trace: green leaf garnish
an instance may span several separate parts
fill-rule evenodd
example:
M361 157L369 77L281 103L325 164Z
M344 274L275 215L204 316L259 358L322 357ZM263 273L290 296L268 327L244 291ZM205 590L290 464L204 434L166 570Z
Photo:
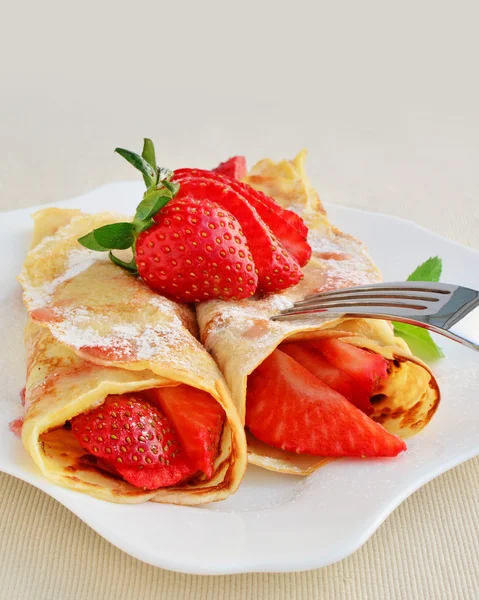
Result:
M111 249L127 249L134 243L134 228L132 223L123 222L106 225L96 229L78 240L82 245L92 250L101 251L105 251Z
M405 340L408 344L413 352L425 360L435 360L445 357L442 349L435 343L430 334L426 329L405 323L393 322L395 334ZM430 258L416 268L407 279L407 281L422 281L439 282L442 271L442 259L436 256Z
M98 251L108 251L108 249L100 245L97 241L95 237L95 231L93 231L78 239L78 242L85 247L91 250Z
M150 165L155 173L157 172L155 150L153 142L148 138L144 138L144 142L142 154L142 158ZM151 185L147 177L144 174L143 177L144 181L147 188ZM158 174L157 179L158 181Z
M157 169L158 173L158 181L162 181L165 180L170 181L173 175L173 171L167 168L162 167L158 167Z
M176 182L172 182L167 179L160 180L160 184L166 188L170 193L172 198L173 197L178 193L180 186L180 184Z
M442 259L436 256L437 257L432 257L427 260L422 264L415 269L413 273L407 278L407 281L420 281L439 282L442 271Z
M140 233L154 225L153 217L178 193L181 184L170 181L173 176L173 171L163 168L158 168L156 164L155 148L151 139L145 138L143 147L142 156L122 148L118 148L114 150L142 173L147 189L142 200L138 206L132 223L115 223L98 228L77 240L87 248L96 251L109 251L109 257L113 263L133 273L138 273L135 257L135 251L136 241ZM111 253L113 249L127 249L132 247L133 259L127 263Z
M444 353L440 347L436 345L430 334L426 329L405 323L394 322L394 330L395 334L405 340L414 354L427 361L433 361L444 357Z
M143 147L142 156L150 165L155 172L156 169L156 162L155 149L152 140L148 138L144 138L144 143Z
M116 256L110 250L109 255L109 257L112 262L117 265L132 273L137 274L138 272L137 265L134 257L130 262L127 262L123 261Z
M150 219L162 208L170 201L173 195L166 187L159 188L161 189L154 188L147 190L142 201L140 203L137 208L135 216L135 220L146 220Z
M115 152L119 154L124 158L137 169L142 173L145 183L148 188L157 184L157 174L155 169L141 156L135 153L125 149L120 148L116 148Z

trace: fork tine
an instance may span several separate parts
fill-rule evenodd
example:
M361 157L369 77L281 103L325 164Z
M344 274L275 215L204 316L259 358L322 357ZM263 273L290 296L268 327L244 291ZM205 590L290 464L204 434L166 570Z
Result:
M349 295L354 293L358 294L383 292L388 293L408 292L418 294L422 293L437 294L451 294L457 286L452 286L447 284L428 282L394 282L390 283L382 283L345 288L312 294L305 296L304 300L315 298L321 295L321 297L332 296Z
M335 295L321 294L313 295L306 299L295 302L294 307L305 307L320 302L324 304L334 302L352 302L357 304L358 301L365 302L372 300L386 300L384 301L394 300L401 301L399 300L423 302L437 302L441 299L437 295L433 295L429 293L414 293L390 291L380 292L368 292L360 293L351 291L347 293Z
M301 312L314 312L322 310L326 310L342 308L348 310L356 308L369 309L376 307L386 309L406 309L410 311L425 311L431 307L426 303L413 300L381 301L363 301L359 304L357 300L341 300L335 301L331 300L324 302L318 299L316 302L312 302L305 306L299 306L296 304L290 308L282 310L279 314L283 315Z

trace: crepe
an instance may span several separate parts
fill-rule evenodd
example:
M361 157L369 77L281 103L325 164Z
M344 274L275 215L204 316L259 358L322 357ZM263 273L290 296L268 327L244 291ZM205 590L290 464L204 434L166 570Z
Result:
M259 162L245 178L245 182L275 198L280 205L301 215L309 229L308 240L313 250L312 259L304 269L305 277L300 284L281 293L272 294L261 299L249 299L237 302L211 301L198 306L197 312L203 344L216 360L224 375L243 423L245 419L246 396L248 377L280 344L294 341L333 337L379 354L389 360L390 374L376 391L376 400L371 417L380 423L390 432L404 438L420 431L429 421L437 408L440 396L437 383L428 366L412 354L406 343L395 335L391 324L385 320L340 318L332 319L307 318L290 322L270 321L269 317L288 307L308 294L339 288L378 282L382 279L380 273L361 242L331 225L317 194L312 187L305 173L304 164L306 154L303 150L294 160L276 163L268 159ZM306 475L326 462L323 458L286 452L267 445L248 435L248 458L250 462L271 470L288 473Z
M33 246L28 254L19 279L23 287L28 316L25 337L28 363L22 443L46 478L57 484L113 502L131 503L149 500L191 505L224 499L237 489L246 467L246 445L243 429L223 377L214 361L197 340L197 328L194 312L186 306L169 300L152 291L138 279L110 262L107 256L83 248L76 240L93 229L122 219L111 213L87 215L75 210L46 209L36 213ZM98 469L66 425L74 417L102 404L107 396L182 384L204 390L223 407L226 417L212 479L196 476L192 482L151 491L137 488L124 480Z

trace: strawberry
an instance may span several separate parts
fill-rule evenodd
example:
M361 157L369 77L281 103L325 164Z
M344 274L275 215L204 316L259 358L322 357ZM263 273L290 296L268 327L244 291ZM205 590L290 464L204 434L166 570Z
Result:
M101 406L71 419L72 431L81 446L89 453L98 458L100 463L122 476L125 480L139 488L154 489L173 485L196 473L196 468L189 463L186 454L170 421L162 411L134 395L110 395Z
M156 167L154 148L152 142L146 138L142 156L120 148L115 150L141 171L148 189L137 208L133 222L115 223L98 228L77 240L84 246L95 251L109 251L109 257L116 264L141 277L149 287L178 301L193 302L216 298L238 300L252 296L257 289L258 279L254 261L239 223L229 211L202 197L201 202L187 193L178 194L180 184L171 181L173 172ZM112 250L132 248L133 258L128 262L121 260Z
M256 211L241 194L234 190L225 178L221 181L208 175L207 177L195 175L180 178L180 196L186 194L204 201L208 199L213 200L237 218L248 241L249 247L258 272L258 287L260 292L275 292L295 285L304 277L295 258L289 254L275 236L267 228Z
M358 386L355 379L340 369L327 362L319 352L319 351L305 341L300 343L289 343L281 345L280 350L287 354L323 382L334 390L338 392L358 408L367 414L372 413L372 407L369 400L370 396L366 394L361 386Z
M305 265L311 258L312 250L307 241L308 230L301 217L291 211L284 209L277 204L275 200L256 190L247 184L235 181L228 177L204 170L196 169L181 169L175 171L174 179L181 182L190 177L198 177L218 181L229 185L234 191L243 196L246 200L256 211L265 224L269 227L271 231L280 241L287 251L295 257L301 267Z
M244 235L237 220L225 210L215 203L205 199L201 201L183 194L169 203L154 217L155 225L139 234L136 243L136 259L139 275L153 289L176 300L188 302L215 298L236 300L252 296L256 289L258 280L255 270L255 266Z
M185 169L174 172L156 167L155 151L151 140L145 138L142 156L119 147L115 150L142 173L147 189L132 222L114 223L98 228L78 239L79 243L93 251L108 251L112 262L141 277L149 287L175 300L185 302L216 299L237 300L251 296L256 292L275 292L296 285L303 277L298 260L304 265L312 252L306 241L284 216L289 211L283 211L272 199L258 200L259 196L252 188L233 179L210 171ZM133 258L128 262L122 260L111 251L132 248ZM253 203L269 221L265 224ZM276 236L274 230L284 240L289 251Z
M333 338L311 342L311 346L320 352L324 359L329 363L353 378L358 389L358 394L369 400L381 380L387 377L387 369L388 363L381 355L365 350Z
M247 390L246 425L254 436L272 446L296 453L318 456L341 457L384 457L395 456L406 449L405 442L386 431L380 424L376 423L355 407L343 396L326 385L292 358L280 350L276 350L249 376Z
M212 171L221 175L227 176L233 179L241 179L245 177L247 173L246 158L243 156L234 156L226 161L221 163L215 168Z
M193 465L196 469L203 472L208 478L212 477L220 439L225 419L224 409L207 392L184 385L175 387L168 387L150 390L147 397L150 403L161 408L178 433L179 439L188 456L189 464Z

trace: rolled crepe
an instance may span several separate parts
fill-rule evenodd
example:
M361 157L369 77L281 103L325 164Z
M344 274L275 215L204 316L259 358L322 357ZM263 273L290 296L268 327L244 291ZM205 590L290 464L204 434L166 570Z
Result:
M29 313L25 336L28 363L22 443L45 477L57 484L113 502L132 503L148 500L190 505L220 500L237 490L246 466L246 446L243 429L223 377L214 361L196 339L197 327L194 313L190 308L166 299L152 291L138 279L115 265L104 255L83 248L76 240L93 229L122 219L111 213L88 215L72 210L46 209L36 213L33 246L28 254L19 279L24 289L24 300ZM70 419L102 404L107 395L185 385L205 391L221 405L226 416L212 478L198 476L190 482L152 491L138 488L118 477L97 468L94 461L78 443L68 426Z
M261 299L249 299L237 302L210 301L199 306L197 312L203 344L213 355L225 376L243 423L245 418L248 377L276 348L286 343L333 337L358 347L380 354L389 361L389 374L376 391L371 418L380 423L390 432L404 438L420 431L431 420L439 401L439 389L433 374L421 360L413 356L405 342L394 335L392 325L385 320L338 318L306 318L289 322L270 321L270 317L308 294L344 287L380 282L380 273L361 242L331 225L317 194L311 186L304 169L305 154L303 150L294 160L276 163L268 159L259 162L244 181L274 198L282 207L293 210L301 215L309 228L308 240L313 250L312 259L304 269L305 277L300 284L281 293L272 294ZM317 456L299 455L271 447L248 434L248 461L274 471L306 475L327 461Z

